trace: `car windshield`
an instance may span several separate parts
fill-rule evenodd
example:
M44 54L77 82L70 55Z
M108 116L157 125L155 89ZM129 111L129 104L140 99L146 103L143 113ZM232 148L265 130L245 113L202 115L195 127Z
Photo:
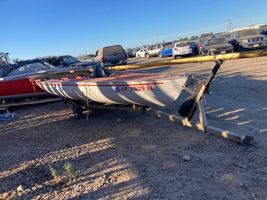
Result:
M74 64L79 62L77 59L71 56L66 56L62 57L64 63L68 65Z
M226 38L215 38L208 40L208 45L212 45L223 44L227 43L227 42Z
M258 35L260 33L256 30L252 30L254 29L250 30L247 30L236 32L239 37L245 37L254 35Z

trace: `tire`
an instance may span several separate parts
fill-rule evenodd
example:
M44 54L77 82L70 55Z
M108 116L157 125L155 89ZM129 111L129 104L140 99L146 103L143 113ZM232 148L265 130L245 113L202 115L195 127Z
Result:
M177 59L177 56L175 55L172 57L175 59Z
M75 118L78 119L84 118L83 117L83 110L80 106L73 104L72 106L72 110Z
M147 59L151 57L150 56L147 52L147 54L145 54L145 56Z
M163 58L163 55L161 54L158 55L160 56L158 57Z

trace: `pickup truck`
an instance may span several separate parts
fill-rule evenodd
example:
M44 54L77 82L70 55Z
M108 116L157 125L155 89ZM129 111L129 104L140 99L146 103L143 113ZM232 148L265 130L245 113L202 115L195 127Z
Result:
M148 51L148 54L146 54L146 58L155 57L159 56L160 55L160 51L163 49L163 45L162 44L159 44L150 46L147 47Z
M266 48L267 46L267 36L262 34L261 31L260 31L256 29L248 29L246 30L236 31L232 33L232 34L230 42L234 46L236 51L239 51L257 49Z

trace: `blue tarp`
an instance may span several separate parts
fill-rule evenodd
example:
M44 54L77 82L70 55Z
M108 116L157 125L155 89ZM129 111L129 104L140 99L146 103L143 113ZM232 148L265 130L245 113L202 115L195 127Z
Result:
M5 122L10 120L14 118L14 113L10 113L9 112L1 114L0 115L0 122Z

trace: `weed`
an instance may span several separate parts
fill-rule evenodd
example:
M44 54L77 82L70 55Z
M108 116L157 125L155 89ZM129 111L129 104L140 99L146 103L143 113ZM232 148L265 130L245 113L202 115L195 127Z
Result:
M68 163L65 163L64 168L65 173L67 176L71 178L75 178L75 172L73 166L70 162L66 162Z
M71 181L72 177L75 181L75 172L73 166L70 162L66 162L64 166L62 171L60 172L62 173L58 173L58 171L54 168L50 165L52 164L48 164L50 171L52 177L54 182L57 184L59 184L63 182L63 178L66 182L66 176L64 179L63 172L64 170L64 173Z
M57 169L55 169L49 164L48 164L50 171L52 177L56 184L63 182L62 181L62 179L58 172L55 170Z

